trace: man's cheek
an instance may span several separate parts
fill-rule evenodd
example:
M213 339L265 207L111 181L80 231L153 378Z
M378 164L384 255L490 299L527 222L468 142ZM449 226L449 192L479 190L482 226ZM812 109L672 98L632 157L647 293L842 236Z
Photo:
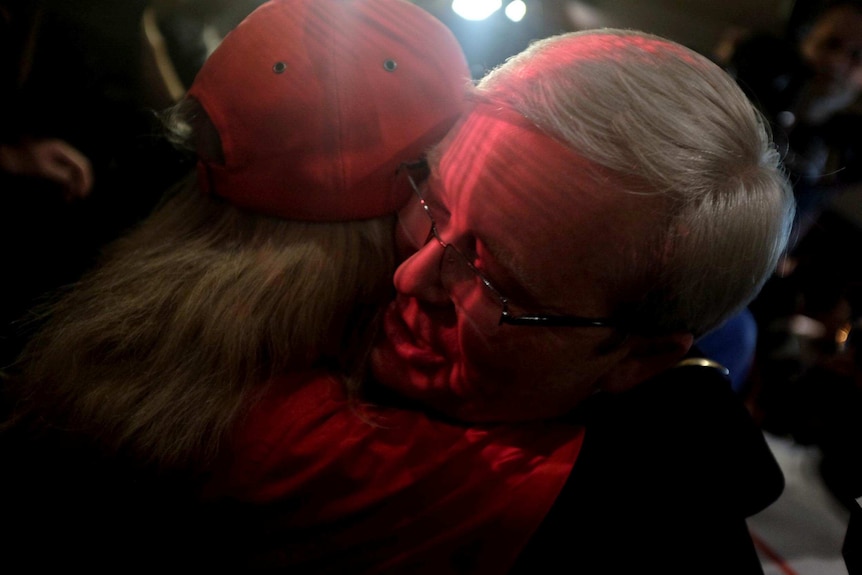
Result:
M515 360L523 350L522 346L517 343L519 338L507 338L491 336L465 325L461 332L460 344L463 362L469 374L474 376L480 372L485 380L489 374L493 374L494 378L498 378L501 372L507 372L521 363Z

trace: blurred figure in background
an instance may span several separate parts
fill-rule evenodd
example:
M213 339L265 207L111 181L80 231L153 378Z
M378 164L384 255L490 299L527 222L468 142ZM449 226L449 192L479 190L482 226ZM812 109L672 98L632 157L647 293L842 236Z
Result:
M93 169L90 157L67 140L68 134L39 126L29 118L29 84L38 41L41 35L45 10L41 3L21 0L3 0L0 4L0 263L4 270L3 298L0 302L0 365L4 365L13 358L18 346L11 325L31 304L36 295L53 284L53 280L66 277L63 271L69 266L67 246L76 242L78 231L60 225L66 222L58 215L78 209L69 204L90 196L93 184ZM49 233L53 241L43 251L41 236Z
M743 89L768 118L791 175L799 208L797 236L801 238L817 217L829 198L843 186L860 181L862 170L858 130L861 126L858 105L859 96L862 91L862 4L847 0L826 6L800 33L799 39L786 40L758 34L742 36L724 64Z
M751 405L766 430L779 434L789 434L802 443L819 445L824 453L823 470L827 485L845 503L862 494L862 359L858 345L859 318L862 312L862 232L858 218L835 207L834 201L843 196L858 205L862 190L862 2L845 0L825 3L783 39L755 33L742 38L723 63L770 122L788 168L799 208L792 248L773 277L751 305L759 332L751 385Z
M0 94L0 260L6 280L0 305L0 366L8 365L37 325L28 311L51 290L77 279L93 264L101 248L149 212L163 190L188 168L188 156L173 149L160 137L154 111L172 103L148 71L149 48L142 33L142 19L147 1L82 0L71 3L60 0L0 0L1 47Z
M264 3L264 0L150 0L144 19L151 18L163 40L165 49L170 58L177 80L185 90L189 87L198 71L208 57L228 32L257 7Z

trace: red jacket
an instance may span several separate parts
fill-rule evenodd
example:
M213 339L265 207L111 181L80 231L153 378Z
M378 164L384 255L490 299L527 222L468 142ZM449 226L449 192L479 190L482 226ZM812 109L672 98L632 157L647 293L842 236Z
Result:
M485 426L466 426L434 419L413 410L379 407L362 410L348 403L341 384L333 377L320 372L278 380L269 396L260 401L240 429L233 444L204 492L207 501L230 499L255 506L252 529L266 533L258 545L252 544L252 563L291 568L290 573L505 573L542 521L568 478L581 444L584 427L567 423Z

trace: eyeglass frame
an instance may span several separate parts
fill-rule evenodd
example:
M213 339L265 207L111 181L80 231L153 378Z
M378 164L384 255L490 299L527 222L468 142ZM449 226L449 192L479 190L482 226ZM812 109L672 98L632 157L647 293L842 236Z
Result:
M433 237L444 250L450 249L459 256L462 260L488 290L499 299L502 309L498 325L506 325L530 327L572 327L619 328L623 327L622 321L608 317L590 317L571 315L545 315L528 313L519 315L514 315L509 312L509 301L471 261L468 257L453 244L447 242L440 236L436 221L421 191L413 178L411 171L422 168L427 169L427 159L410 162L405 162L400 165L397 172L405 171L407 178L425 213L432 224L424 245L428 244ZM442 267L445 256L441 258L440 267Z

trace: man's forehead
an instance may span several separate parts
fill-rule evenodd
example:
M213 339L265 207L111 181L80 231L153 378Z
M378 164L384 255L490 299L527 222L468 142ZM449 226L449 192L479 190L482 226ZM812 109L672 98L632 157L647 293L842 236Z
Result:
M621 206L625 201L610 185L596 178L598 168L559 142L522 122L481 113L471 116L443 152L435 179L440 194L452 214L452 221L460 233L468 232L486 247L495 260L515 276L528 291L546 295L550 277L563 278L568 272L560 268L583 267L571 265L574 260L597 264L599 258L590 255L609 250L607 239L628 232L618 225Z
M595 167L559 141L543 133L522 116L507 108L481 105L469 116L442 152L436 173L449 200L463 201L463 194L478 194L481 201L499 209L525 210L531 205L566 203L569 189L586 184L587 173Z

